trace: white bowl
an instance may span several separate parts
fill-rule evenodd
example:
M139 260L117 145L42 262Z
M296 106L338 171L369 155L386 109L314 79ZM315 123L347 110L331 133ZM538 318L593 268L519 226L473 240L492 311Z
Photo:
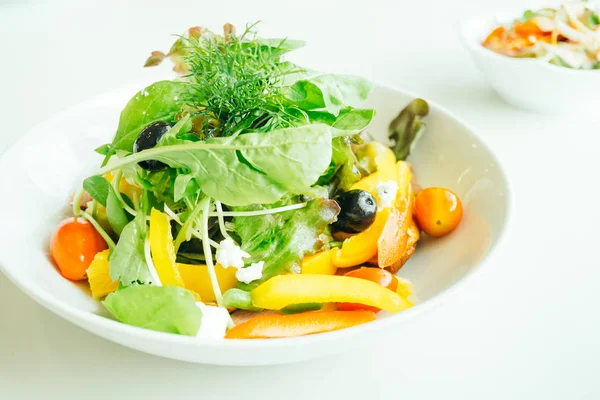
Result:
M59 221L65 216L68 197L83 179L94 172L102 159L92 151L95 147L111 140L122 107L137 88L132 88L98 98L60 113L25 136L0 159L0 170L5 171L3 178L4 195L0 197L0 220L5 229L0 230L0 268L15 284L42 305L75 324L95 334L134 349L169 358L202 363L230 365L252 365L284 363L308 359L352 348L382 335L391 329L398 330L412 318L447 298L456 289L463 286L465 278L480 267L498 243L507 223L510 199L507 180L496 158L479 136L447 111L432 103L428 127L411 158L419 181L424 186L441 186L453 189L464 200L464 218L457 230L446 237L436 240L423 239L414 255L399 273L414 282L419 304L404 312L393 315L382 315L380 320L350 329L298 338L267 340L205 340L147 330L122 324L112 319L102 305L92 299L86 285L72 283L61 276L50 261L48 247L49 236ZM370 131L380 139L385 140L388 122L415 96L388 88L377 87L367 105L377 109L377 116Z
M510 12L497 13L497 17L474 17L467 20L461 25L461 35L464 43L482 74L499 95L507 102L519 108L544 114L574 114L595 113L600 106L600 70L578 70L557 66L534 58L513 58L498 54L484 47L482 43L492 30L498 26L498 20L505 21L508 16L513 19L522 14L523 10L517 10Z

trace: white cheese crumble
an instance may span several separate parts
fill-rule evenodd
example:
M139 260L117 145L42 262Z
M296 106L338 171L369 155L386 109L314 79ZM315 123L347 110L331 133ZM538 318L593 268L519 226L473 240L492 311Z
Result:
M225 268L232 267L239 268L243 268L245 263L244 264L243 258L248 258L251 256L244 251L230 238L227 238L219 243L219 246L216 252L216 258L218 263Z
M196 306L202 311L202 315L200 327L196 335L197 338L224 338L226 331L229 317L227 309L213 306L208 306L201 302L196 302Z
M388 181L379 183L376 188L377 195L379 199L379 204L380 208L387 208L392 206L395 200L398 189L398 185L393 179Z
M253 263L248 267L242 268L238 268L236 274L236 278L241 282L248 284L253 281L261 278L264 265L264 261L261 261L257 263Z

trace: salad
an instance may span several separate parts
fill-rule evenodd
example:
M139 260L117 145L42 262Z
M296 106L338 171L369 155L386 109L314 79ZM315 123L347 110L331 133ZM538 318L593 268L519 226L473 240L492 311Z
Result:
M600 69L600 18L596 5L584 1L563 3L558 9L544 8L536 11L528 10L518 19L507 25L502 25L495 28L483 42L483 46L496 52L510 57L525 58L536 58L560 66L576 69Z
M151 67L169 59L179 77L154 83L136 93L124 107L113 141L95 149L104 158L98 171L84 181L72 200L72 216L59 224L51 240L51 256L65 279L88 281L91 293L121 323L169 333L210 338L271 338L299 336L345 328L375 320L379 310L395 313L411 307L412 286L408 280L394 275L413 254L422 231L433 237L449 234L461 221L462 207L459 198L449 190L435 187L418 190L410 164L405 161L425 126L428 104L420 98L410 102L390 124L391 148L370 139L367 129L376 111L359 107L373 88L364 78L311 71L284 60L287 53L304 45L298 40L258 38L251 24L240 35L227 23L221 36L198 26L190 29L175 42L168 53L153 52L145 65Z

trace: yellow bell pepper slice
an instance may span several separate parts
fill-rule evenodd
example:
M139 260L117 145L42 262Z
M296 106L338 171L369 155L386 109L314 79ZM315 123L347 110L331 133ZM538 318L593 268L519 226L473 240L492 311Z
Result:
M177 266L183 280L186 289L197 292L205 303L216 302L213 289L208 272L208 267L205 265L198 265L182 264L178 263ZM220 289L224 292L235 287L238 281L236 277L236 268L224 268L219 264L215 264L215 270Z
M397 180L397 171L395 155L391 149L381 144L381 149L378 145L377 148L368 152L378 152L374 157L375 166L377 166L377 170L371 174L363 178L351 186L351 190L364 190L376 196L376 188L379 183L386 182L392 180ZM368 146L373 145L370 142Z
M364 231L345 240L341 249L335 253L332 260L334 265L339 268L344 268L359 265L372 259L377 255L378 247L378 241L389 217L391 208L385 208L377 212L374 223Z
M110 277L110 265L108 260L109 250L107 249L96 254L86 272L93 297L97 299L101 298L117 290L119 285L119 281L114 282Z
M382 174L377 171L361 179L355 183L351 186L350 190L363 190L368 192L376 196L376 188L379 183L384 182Z
M365 145L366 156L373 159L377 171L379 171L384 174L383 178L388 179L392 179L390 174L394 167L396 162L396 158L394 152L388 147L379 142L374 141L369 143Z
M411 281L405 278L396 275L395 277L397 280L397 284L396 293L397 293L402 296L402 297L407 298L413 294L413 285Z
M400 295L374 282L363 279L345 276L333 275L313 275L292 274L276 276L272 278L259 286L251 292L252 302L255 307L278 310L292 304L320 302L347 302L367 305L375 307L391 312L398 312L410 307L411 303Z
M174 248L169 219L167 215L153 208L151 211L149 235L150 243L150 248L152 255L152 260L159 278L163 286L177 286L185 288L185 285L176 264L176 256Z
M410 166L407 162L403 161L398 161L396 165L397 179L398 188L397 197L397 203L401 202L403 199L407 198L413 194L411 180L412 182L412 172Z
M301 269L301 274L313 274L334 275L337 270L337 266L333 265L332 259L339 249L337 248L334 248L327 250L316 253L316 254L307 256L303 259Z
M123 177L122 177L119 183L119 191L129 197L129 199L133 199L134 196L141 197L142 193L142 189L136 186L132 185ZM105 179L107 179L110 183L114 179L114 175L110 172L109 172L104 175Z

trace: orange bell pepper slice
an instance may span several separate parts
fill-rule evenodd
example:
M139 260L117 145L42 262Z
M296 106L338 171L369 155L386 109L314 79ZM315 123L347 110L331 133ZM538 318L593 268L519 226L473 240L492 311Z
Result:
M253 305L260 308L279 310L289 305L295 304L310 303L344 302L368 305L391 312L397 312L402 311L412 306L410 302L394 292L374 282L353 277L334 275L313 275L291 274L289 275L282 275L274 277L252 290L251 295Z
M264 315L258 316L236 326L228 331L225 337L229 339L247 339L270 338L279 338L300 336L337 330L354 326L376 320L375 313L368 311L325 311L323 312L308 312L299 314L287 315Z
M378 241L390 215L391 208L386 208L377 212L374 223L364 231L345 240L341 249L334 253L333 263L337 268L342 268L354 266L364 263L377 256L378 248Z
M405 260L408 250L412 232L409 232L413 221L414 195L412 188L412 172L409 164L400 160L397 164L397 176L398 190L395 208L391 211L387 221L378 240L377 247L377 263L382 269L400 263L403 259ZM418 240L418 231L417 234L416 240Z
M491 46L494 42L498 42L499 41L503 38L506 33L506 29L502 26L498 26L500 27L495 28L486 38L482 44L483 44L483 46L487 47Z
M385 268L399 261L404 253L404 249L406 248L407 236L404 230L403 222L406 218L406 214L402 215L400 211L396 209L392 209L380 236L377 242L377 263L380 268Z
M110 277L110 264L108 260L109 250L104 250L96 254L86 272L93 298L99 299L117 290L119 286L119 281L113 281Z
M528 20L523 23L516 22L513 29L515 33L521 36L528 38L531 36L542 36L546 33L540 29L537 23L533 20Z

